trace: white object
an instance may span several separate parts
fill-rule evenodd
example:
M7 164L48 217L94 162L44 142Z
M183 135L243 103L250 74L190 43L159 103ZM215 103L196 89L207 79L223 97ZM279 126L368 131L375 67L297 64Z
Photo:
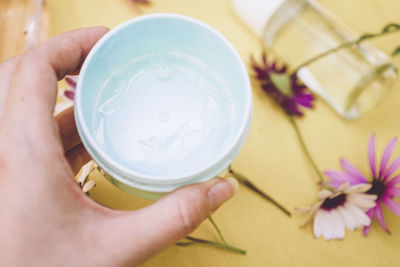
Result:
M121 189L136 196L154 199L183 185L206 181L224 172L238 153L246 138L250 125L252 110L252 98L250 82L247 71L238 53L225 37L210 26L200 21L180 15L170 14L152 14L133 19L115 28L102 37L90 52L83 65L80 73L75 96L75 114L77 127L83 143L104 176Z
M232 0L233 7L238 16L257 36L262 37L266 24L274 13L285 0Z

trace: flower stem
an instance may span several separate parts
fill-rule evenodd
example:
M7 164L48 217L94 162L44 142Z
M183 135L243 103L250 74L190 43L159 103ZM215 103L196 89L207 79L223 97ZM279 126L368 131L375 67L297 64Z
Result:
M218 234L218 235L224 244L227 245L227 244L222 234L222 233L217 225L211 216L208 217L208 218L211 223L215 229Z
M400 25L392 23L387 25L379 32L375 33L366 33L361 35L358 39L351 41L346 42L313 57L301 64L293 70L291 75L293 75L298 72L301 68L306 66L330 54L338 51L345 48L350 47L354 45L357 45L367 40L369 40L399 31L400 31Z
M330 190L331 190L331 187L328 185L323 177L323 175L320 171L310 153L307 147L300 131L296 122L293 117L289 115L288 117L290 122L295 130L297 136L301 146L307 158L311 164L319 179L323 187L324 188Z
M275 200L262 191L256 186L246 177L243 175L236 172L230 167L229 168L229 173L230 173L242 184L259 195L263 198L269 201L273 204L288 216L290 217L291 215L291 213L285 208Z
M244 255L247 253L245 250L232 246L225 244L220 243L202 239L189 236L188 236L184 238L190 241L188 242L180 242L176 243L177 246L181 246L183 247L191 245L196 243L203 244L219 248L230 251L236 253Z

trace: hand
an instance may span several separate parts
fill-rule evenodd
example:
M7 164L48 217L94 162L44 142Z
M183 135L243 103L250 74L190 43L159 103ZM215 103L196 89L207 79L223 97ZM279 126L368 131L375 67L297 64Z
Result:
M74 180L74 175L89 158L77 134L72 109L65 111L54 119L53 112L56 99L57 81L69 74L77 74L84 59L97 40L107 32L106 28L97 27L70 32L58 36L21 55L3 62L0 66L0 235L0 266L109 266L138 265L185 236L192 231L224 202L233 196L237 188L237 182L233 179L214 179L206 183L191 185L174 191L148 207L132 212L112 210L99 205L84 195Z

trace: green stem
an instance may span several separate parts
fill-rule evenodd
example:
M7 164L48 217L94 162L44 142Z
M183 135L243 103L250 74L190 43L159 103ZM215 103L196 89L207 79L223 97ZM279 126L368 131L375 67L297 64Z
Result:
M247 253L245 250L232 246L225 244L220 243L202 239L189 236L188 236L184 238L190 241L188 242L179 242L175 244L178 246L188 246L196 243L201 244L207 245L219 248L230 251L236 253L244 255Z
M393 33L400 31L400 25L396 24L390 24L386 26L385 26L382 31L376 33L372 33L362 34L358 39L351 41L346 42L313 57L301 64L293 70L291 75L293 75L298 72L301 68L306 66L330 54L338 51L342 49L350 47L354 45L357 45L367 40L369 40L385 35Z
M291 213L285 208L275 200L262 191L256 186L246 177L244 175L240 174L235 171L230 167L229 166L229 171L238 181L239 182L265 199L273 204L288 216L290 217L291 215Z
M323 175L320 171L310 153L307 147L300 131L296 122L293 117L289 115L288 117L290 122L294 128L299 141L302 148L307 158L311 164L319 179L324 189L332 190L332 188L328 185L323 177Z
M211 216L208 217L208 218L211 223L215 229L218 234L219 237L226 246L227 244L222 234L222 233L217 225Z

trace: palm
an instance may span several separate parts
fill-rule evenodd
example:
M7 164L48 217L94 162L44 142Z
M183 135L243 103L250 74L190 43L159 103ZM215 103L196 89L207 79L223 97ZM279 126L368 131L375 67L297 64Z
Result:
M232 180L226 181L215 179L207 183L188 186L175 191L146 208L133 212L115 211L98 205L84 195L74 181L73 176L89 158L77 134L72 109L67 110L55 118L53 116L58 80L69 74L77 73L82 62L96 41L106 32L106 28L91 28L72 32L57 36L25 54L9 60L0 65L0 215L2 219L0 226L0 266L105 266L138 265L161 250L172 244L192 231L217 208L234 194L236 184Z

